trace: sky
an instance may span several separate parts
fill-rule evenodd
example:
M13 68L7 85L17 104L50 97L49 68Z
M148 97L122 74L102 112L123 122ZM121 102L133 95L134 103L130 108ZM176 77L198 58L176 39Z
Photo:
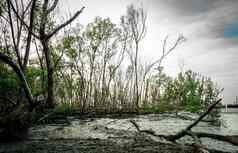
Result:
M191 69L204 75L212 78L220 87L225 89L223 93L224 103L232 103L238 95L238 8L238 0L65 0L60 2L60 9L66 14L72 13L78 10L83 6L86 6L83 12L76 21L84 25L92 21L97 15L105 18L109 17L114 23L119 23L120 17L126 13L126 7L131 4L138 6L143 6L147 13L147 33L145 39L141 42L140 51L141 57L147 61L152 61L158 59L162 51L162 44L164 39L168 34L169 38L169 44L173 44L178 35L182 34L186 39L186 41L177 47L174 51L164 62L165 72L172 76L176 76L176 74L182 70L186 70Z

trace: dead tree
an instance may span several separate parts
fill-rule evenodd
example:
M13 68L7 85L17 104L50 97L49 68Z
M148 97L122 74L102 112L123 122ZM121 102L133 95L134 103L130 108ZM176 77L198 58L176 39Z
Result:
M182 35L180 35L172 46L168 49L167 50L167 45L168 41L167 43L169 37L167 35L165 38L163 42L162 54L158 59L146 66L145 65L145 69L143 75L141 87L141 92L144 84L147 86L148 86L148 83L145 82L146 80L147 75L149 74L153 67L157 66L157 69L159 72L158 71L159 75L159 79L161 78L162 71L161 67L162 63L169 54L171 54L171 52L175 50L178 45L185 41L185 37ZM161 81L159 80L160 81L159 83L159 85ZM147 95L147 93L144 94ZM141 96L142 98L142 95Z
M123 17L122 18L122 23L126 31L127 29L130 33L131 41L134 42L135 47L135 51L134 52L130 52L129 55L131 60L131 64L133 65L135 79L134 86L134 96L133 101L134 101L136 106L136 110L139 111L139 103L140 99L139 92L138 65L138 64L139 44L145 36L146 34L146 20L147 16L143 8L136 9L133 5L132 5L127 8L127 15Z

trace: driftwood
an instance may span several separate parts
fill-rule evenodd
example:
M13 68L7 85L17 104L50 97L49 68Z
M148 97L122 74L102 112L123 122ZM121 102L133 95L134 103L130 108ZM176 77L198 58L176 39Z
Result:
M211 105L209 107L206 112L205 112L196 120L193 123L188 126L183 130L174 135L159 135L154 132L156 131L148 130L141 130L139 126L134 120L130 120L130 121L135 127L137 131L141 133L145 133L150 135L158 137L163 138L168 141L173 142L185 136L191 136L194 140L195 144L193 146L202 152L207 152L207 149L201 145L201 141L202 140L198 139L204 137L226 142L227 142L233 145L238 146L238 135L232 136L227 135L227 136L215 134L208 133L194 132L191 129L195 126L203 119L214 109L217 104L221 102L222 99L219 99Z
M211 138L216 140L223 141L227 142L236 146L238 146L238 135L232 135L234 136L228 135L225 136L223 135L214 134L210 133L206 133L196 132L195 135L196 133L197 137L202 138L202 137Z
M209 153L208 149L203 146L201 141L197 136L197 135L191 132L188 132L192 135L191 136L194 140L193 148L194 147L195 148L195 152L202 153Z
M190 130L195 126L204 118L213 110L213 107L214 109L216 105L222 101L222 99L220 99L218 100L208 107L207 111L202 114L197 120L188 126L187 127L186 129L179 132L175 135L170 137L169 140L172 141L176 141L177 139L181 139L180 138L185 136L186 134L187 136L188 131L192 131Z

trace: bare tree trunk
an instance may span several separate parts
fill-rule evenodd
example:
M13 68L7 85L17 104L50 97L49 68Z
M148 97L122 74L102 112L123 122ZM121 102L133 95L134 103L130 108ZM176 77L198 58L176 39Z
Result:
M0 61L1 61L5 63L11 67L17 75L22 85L27 98L31 106L33 106L34 102L33 97L31 93L31 91L27 82L24 74L21 69L17 66L17 64L12 61L9 57L0 52Z
M54 105L54 85L53 70L53 66L51 54L51 51L49 47L49 38L46 33L46 26L48 19L48 11L47 13L48 5L49 1L48 0L44 0L43 6L42 8L42 12L40 24L40 41L42 45L44 55L45 55L47 71L47 105L48 103L49 107L53 107Z
M29 58L30 49L32 41L32 35L34 24L35 11L36 3L37 0L33 0L32 3L31 9L30 12L30 22L29 26L27 39L24 59L23 66L23 73L26 69Z
M46 27L49 15L55 8L58 2L58 0L54 0L54 2L52 6L50 7L48 6L49 2L49 0L44 0L44 2L42 8L42 14L40 20L40 31L39 29L40 36L39 38L42 44L43 50L43 51L45 55L47 70L48 74L47 72L48 83L47 90L48 90L47 103L50 107L53 107L55 103L54 94L54 70L52 58L51 51L49 47L49 43L50 39L51 38L59 31L66 26L76 19L77 16L83 11L84 7L79 11L75 13L75 15L69 19L69 20L57 27L51 32L47 34L46 31Z
M144 97L144 104L143 102L144 106L147 102L148 100L148 92L149 86L149 82L150 81L146 80L145 90Z
M10 113L0 117L0 127L3 128L0 132L0 141L3 140L3 141L8 140L13 140L25 138L23 137L26 136L28 128L29 128L32 122L31 123L32 114L31 114L35 106L34 100L24 74L21 69L17 66L17 64L12 61L9 57L0 52L0 60L8 65L13 69L20 81L25 93L27 99L29 103L29 106L22 103L20 104L15 108Z
M129 30L131 34L131 42L132 40L135 44L135 55L129 53L130 59L133 66L135 72L134 73L135 79L134 81L133 102L136 106L136 110L138 113L139 109L139 104L140 98L139 94L138 75L138 60L139 44L144 37L145 37L146 31L146 24L145 26L146 20L146 15L143 9L141 8L136 8L132 5L127 8L127 17L126 15L123 19L123 23L125 26L125 30Z
M42 40L41 42L43 47L43 51L45 55L47 71L48 72L47 75L47 91L48 89L47 104L51 107L55 106L54 105L54 76L53 72L54 72L52 60L51 52L49 48L48 40Z
M105 104L105 100L107 97L106 98L107 94L106 96L106 90L105 92L106 88L106 83L105 79L106 71L107 60L106 59L106 55L104 55L103 64L102 80L101 95L101 101L104 106Z
M137 40L136 43L136 53L134 61L134 65L135 69L134 67L135 71L135 97L136 111L139 112L139 94L138 79L138 55L139 47L138 49L139 45Z

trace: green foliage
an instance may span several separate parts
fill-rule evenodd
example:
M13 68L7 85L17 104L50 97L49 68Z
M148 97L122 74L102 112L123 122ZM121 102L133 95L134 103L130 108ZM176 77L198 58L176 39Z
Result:
M72 113L76 111L78 106L76 104L72 104L67 102L64 102L59 104L54 108L53 112L54 111L56 113L73 114Z
M65 37L63 40L63 48L66 52L66 55L71 59L75 59L73 58L77 57L77 51L75 47L73 46L76 42L77 40L76 38L72 36L67 36L69 37Z
M118 35L119 31L116 27L116 25L112 23L110 19L109 18L103 19L100 17L96 17L94 21L95 22L90 23L87 25L85 30L83 33L83 37L86 38L87 41L89 41L90 46L94 52L103 42L106 42L110 40L116 36L114 35Z
M204 77L197 73L195 73L190 70L183 73L179 73L177 77L173 80L168 83L163 94L162 99L163 101L167 101L169 103L176 103L176 105L180 106L186 110L189 111L194 112L198 112L202 110L207 108L208 104L209 106L213 101L217 99L219 95L219 91L220 91L215 83L209 78Z
M14 95L17 93L19 93L20 85L21 85L18 78L13 70L4 64L0 64L0 93L1 95L5 95L8 93L10 93ZM27 69L26 78L32 90L32 94L35 96L41 95L44 90L45 90L46 83L45 82L44 87L42 87L42 74L46 76L46 72L42 72L42 70L38 68L34 67L30 67Z
M145 101L143 106L141 110L144 112L148 112L152 113L155 112L159 113L169 111L176 111L183 110L191 112L201 112L207 109L208 106L213 102L219 98L220 91L215 83L209 78L205 77L200 74L187 70L189 71L179 73L177 77L173 79L167 75L162 71L158 74L153 75L148 81L150 82L150 89L151 89L150 93L152 98L150 100L152 101ZM211 115L215 116L218 114L214 111L215 113Z
M43 70L39 68L35 67L28 67L26 75L26 78L28 82L30 87L31 87L31 89L33 96L38 96L43 93L46 89L47 81L43 81L43 77L46 78L47 72L46 74L46 70Z
M146 113L161 113L170 112L176 109L176 106L165 102L160 102L162 103L152 104L148 104L144 105L141 109L141 112Z
M94 21L95 22L93 22L89 24L88 24L85 34L85 36L93 40L97 41L101 41L106 39L112 35L115 29L115 24L112 23L109 18L105 19L103 19L100 17L96 17Z
M2 64L0 64L0 95L4 95L10 92L16 93L19 88L19 84L20 84L18 79L14 72L8 67L6 65Z

